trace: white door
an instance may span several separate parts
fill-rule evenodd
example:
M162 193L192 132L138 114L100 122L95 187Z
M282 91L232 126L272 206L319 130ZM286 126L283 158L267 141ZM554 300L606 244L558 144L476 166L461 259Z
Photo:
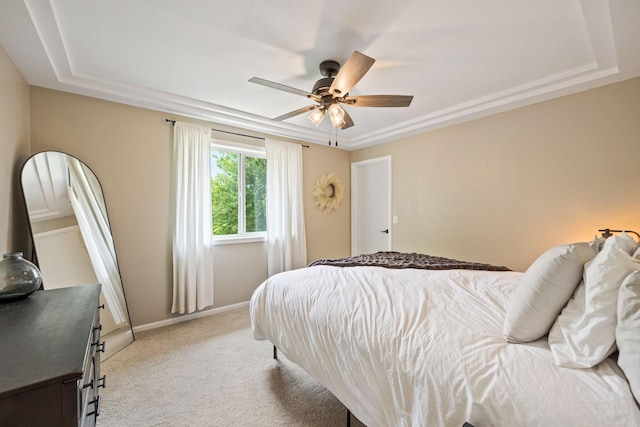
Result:
M391 156L386 156L353 163L351 167L352 213L351 227L352 231L352 255L356 255L391 250Z

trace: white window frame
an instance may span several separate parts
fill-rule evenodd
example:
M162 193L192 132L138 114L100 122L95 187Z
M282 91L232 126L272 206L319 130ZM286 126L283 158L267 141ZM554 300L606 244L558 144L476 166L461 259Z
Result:
M212 242L213 246L229 244L263 242L267 240L267 232L246 232L245 228L246 224L245 187L245 167L244 160L246 156L266 159L266 150L264 146L257 146L211 138L211 151L222 151L234 153L239 155L238 186L238 204L239 208L238 223L238 234L220 236L212 235Z

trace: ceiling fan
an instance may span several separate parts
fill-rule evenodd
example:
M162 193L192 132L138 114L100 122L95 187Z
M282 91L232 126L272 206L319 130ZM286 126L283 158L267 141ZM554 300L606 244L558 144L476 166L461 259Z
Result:
M348 93L363 76L369 71L375 60L355 50L352 55L342 67L335 60L324 60L319 66L320 72L325 77L318 80L310 93L305 91L256 77L250 78L249 82L307 97L316 103L274 118L273 120L282 121L307 112L313 111L309 117L317 127L321 123L327 111L334 128L346 129L355 125L353 120L340 104L358 107L409 107L414 96L396 95L372 95L350 96Z

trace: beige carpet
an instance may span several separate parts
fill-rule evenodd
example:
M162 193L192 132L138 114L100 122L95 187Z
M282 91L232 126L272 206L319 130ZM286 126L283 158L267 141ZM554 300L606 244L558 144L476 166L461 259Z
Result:
M347 410L334 396L299 367L281 355L277 361L272 358L272 344L255 341L252 336L248 308L242 308L170 326L136 334L136 341L104 362L102 366L102 373L107 375L107 387L101 390L102 400L98 426L320 426L346 426ZM356 427L364 426L353 417L350 425Z

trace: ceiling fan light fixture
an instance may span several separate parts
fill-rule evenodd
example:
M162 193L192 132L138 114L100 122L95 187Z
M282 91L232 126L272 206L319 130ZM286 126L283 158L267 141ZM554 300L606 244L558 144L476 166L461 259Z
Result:
M331 123L334 128L342 128L346 123L344 119L345 115L345 112L343 108L336 104L333 104L328 107Z
M324 118L325 113L324 109L317 108L319 109L315 109L309 116L309 119L314 123L316 127L320 125Z
M346 121L342 119L343 120L337 121L333 121L332 119L332 126L337 129L341 129L342 128L346 125Z
M332 60L323 61L320 65L320 72L324 77L316 81L311 92L302 90L256 77L252 77L249 81L270 88L302 96L317 103L306 106L277 117L271 120L282 121L311 111L309 118L318 128L328 111L332 127L338 129L347 129L354 126L353 118L338 104L343 104L361 107L409 107L414 96L400 95L371 95L349 96L350 91L371 68L375 60L355 50L344 65Z

